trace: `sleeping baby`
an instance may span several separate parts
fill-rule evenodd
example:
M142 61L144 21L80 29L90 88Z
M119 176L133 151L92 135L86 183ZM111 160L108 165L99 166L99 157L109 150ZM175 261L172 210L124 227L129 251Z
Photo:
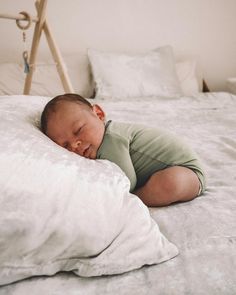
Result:
M203 193L205 189L205 176L197 155L185 144L179 139L174 136L159 129L140 125L109 121L105 121L105 113L99 105L92 105L90 102L79 95L71 93L57 96L47 103L43 111L41 118L41 123L42 131L50 138L59 145L74 153L92 160L97 159L104 159L112 161L119 166L130 180L130 191L135 194L148 206L162 206L181 201L188 201L193 199Z

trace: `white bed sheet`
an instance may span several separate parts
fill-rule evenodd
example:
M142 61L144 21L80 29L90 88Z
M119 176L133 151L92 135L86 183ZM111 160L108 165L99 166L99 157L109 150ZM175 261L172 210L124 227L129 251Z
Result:
M137 122L165 128L174 132L185 139L198 153L204 164L208 179L206 193L192 201L161 208L150 208L150 213L158 224L162 233L170 238L172 242L176 244L180 252L179 256L162 264L146 267L120 275L108 276L93 278L81 278L69 273L60 273L52 277L37 277L21 281L1 288L0 295L12 294L16 295L29 294L37 295L46 294L84 294L88 295L97 294L154 294L206 294L210 295L225 294L236 294L236 179L235 175L236 167L236 96L226 93L209 93L191 97L184 97L176 99L164 99L158 98L145 100L141 98L129 101L97 101L105 110L109 119L131 122Z

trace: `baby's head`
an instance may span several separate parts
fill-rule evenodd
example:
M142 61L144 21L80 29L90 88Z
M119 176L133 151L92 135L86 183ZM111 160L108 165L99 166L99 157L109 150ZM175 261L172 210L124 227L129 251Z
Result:
M102 142L105 129L104 123L105 115L102 109L97 105L93 105L88 101L79 95L75 94L65 94L57 96L47 103L43 111L41 118L41 127L43 132L56 143L69 150L87 158L96 159L97 151Z

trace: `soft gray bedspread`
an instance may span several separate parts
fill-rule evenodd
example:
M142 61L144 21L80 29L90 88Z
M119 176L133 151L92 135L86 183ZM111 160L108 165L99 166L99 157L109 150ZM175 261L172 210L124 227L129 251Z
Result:
M69 273L60 273L52 277L36 277L0 288L0 295L10 294L19 295L28 294L35 295L48 294L52 295L107 294L154 294L174 294L204 294L213 295L222 294L227 295L236 293L236 171L236 97L227 93L211 93L209 94L201 94L196 97L185 97L177 99L163 99L159 98L144 100L140 99L128 101L96 101L106 110L108 118L116 120L131 122L137 122L165 128L174 132L185 139L199 154L205 166L208 179L207 191L204 195L192 201L161 208L150 208L151 215L159 225L160 229L169 240L176 244L180 252L179 256L162 264L145 267L121 275L91 278L81 278Z

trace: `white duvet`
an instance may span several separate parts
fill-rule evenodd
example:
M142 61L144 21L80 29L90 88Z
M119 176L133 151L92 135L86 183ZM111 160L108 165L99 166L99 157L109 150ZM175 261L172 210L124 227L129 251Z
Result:
M88 160L70 152L58 146L46 137L38 128L40 114L48 98L24 96L2 96L0 100L0 249L0 285L5 284L35 275L51 275L61 271L72 271L81 276L95 276L120 273L141 267L142 265L160 263L177 255L178 251L175 245L168 241L159 230L158 225L151 218L148 210L136 196L129 193L129 181L117 166L105 160Z

